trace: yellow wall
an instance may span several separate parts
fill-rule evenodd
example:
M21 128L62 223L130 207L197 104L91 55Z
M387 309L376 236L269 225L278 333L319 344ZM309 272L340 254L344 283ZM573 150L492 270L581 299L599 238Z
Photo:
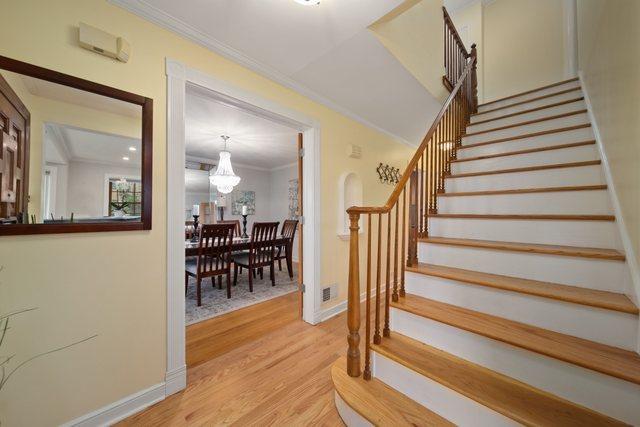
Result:
M640 18L640 2L633 0L579 0L578 5L578 25L579 65L608 161L627 232L634 248L637 261L640 263L640 82L640 72L640 30L637 23Z
M381 160L402 167L413 150L211 52L101 0L58 0L54 2L31 0L2 0L3 23L0 27L0 40L11 41L0 45L0 54L154 98L153 230L144 232L8 237L0 237L0 263L5 268L0 274L0 312L25 307L39 307L38 311L16 318L4 347L21 358L96 333L100 336L89 343L36 361L15 375L0 394L0 417L5 425L57 425L163 381L165 372L166 302L165 289L166 207L166 81L164 61L167 56L317 119L321 123L322 236L321 285L335 283L340 285L340 298L344 299L347 276L347 244L337 239L337 179L345 170L353 170L361 175L365 188L365 204L380 204L392 189L377 183L374 166ZM132 47L131 59L126 65L77 47L77 24L82 21L127 38ZM347 159L344 146L350 143L363 146L363 160Z
M443 87L442 78L444 71L444 61L442 0L422 0L418 2L408 2L411 7L401 9L401 13L392 13L370 26L370 28L379 40L435 98L444 101L448 95L448 91Z
M2 75L20 98L30 112L30 124L31 128L30 137L29 193L30 199L28 209L29 215L35 215L39 222L41 222L41 206L42 195L41 191L42 179L44 123L50 123L63 124L79 128L140 139L141 135L141 119L103 111L79 105L34 95L29 92L18 74L4 71L0 71Z
M475 42L477 53L477 70L478 92L478 103L484 102L484 55L483 32L483 9L482 2L474 2L469 6L451 13L450 14L456 28L462 33L465 26L467 29L468 39L465 46L468 52L471 52L471 45Z
M484 44L484 101L489 101L531 89L564 80L563 1L557 0L496 0L485 5L483 13Z

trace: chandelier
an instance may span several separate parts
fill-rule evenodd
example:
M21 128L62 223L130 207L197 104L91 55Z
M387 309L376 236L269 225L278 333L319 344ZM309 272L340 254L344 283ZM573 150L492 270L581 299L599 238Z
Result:
M227 142L230 137L225 135L220 136L224 141L224 150L219 153L219 162L215 173L211 174L210 170L210 181L212 185L215 185L220 193L227 194L231 192L235 186L239 183L241 179L239 176L235 175L232 167L230 158L231 156L229 151L227 151Z

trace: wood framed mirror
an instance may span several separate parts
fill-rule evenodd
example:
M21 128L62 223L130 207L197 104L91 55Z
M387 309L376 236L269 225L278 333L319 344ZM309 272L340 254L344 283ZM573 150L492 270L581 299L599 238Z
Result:
M150 230L152 226L152 141L153 99L5 57L0 57L0 236L7 235Z

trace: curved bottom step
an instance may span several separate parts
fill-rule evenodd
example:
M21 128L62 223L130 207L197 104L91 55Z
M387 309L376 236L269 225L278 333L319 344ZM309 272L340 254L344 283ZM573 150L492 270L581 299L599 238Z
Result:
M342 357L333 364L331 372L336 394L335 398L336 406L341 417L347 426L352 427L369 426L373 425L382 426L453 426L453 424L377 379L365 380L361 376L356 378L348 376L346 366L346 358Z

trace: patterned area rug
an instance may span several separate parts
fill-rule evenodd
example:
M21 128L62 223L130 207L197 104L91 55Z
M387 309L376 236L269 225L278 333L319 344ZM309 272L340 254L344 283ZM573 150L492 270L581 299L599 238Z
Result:
M202 295L202 305L198 308L196 297L196 282L194 278L190 278L186 300L186 325L197 323L232 311L284 295L298 290L297 277L297 271L294 264L294 280L289 278L285 264L282 271L278 271L276 264L275 275L276 286L271 286L267 268L264 273L264 281L258 275L253 284L254 289L253 293L249 292L249 287L247 270L243 270L243 273L238 275L238 285L232 287L230 300L226 298L226 280L223 276L223 289L218 289L217 284L213 289L210 278L201 283Z

